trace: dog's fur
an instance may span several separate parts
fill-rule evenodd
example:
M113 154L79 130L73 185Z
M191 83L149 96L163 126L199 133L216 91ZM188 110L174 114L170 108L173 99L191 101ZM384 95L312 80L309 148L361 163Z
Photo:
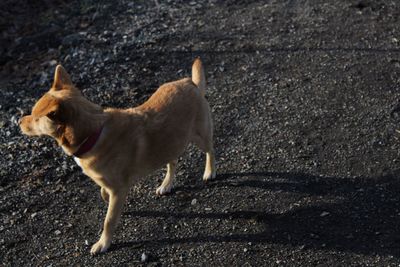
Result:
M91 254L103 253L108 249L130 187L138 179L167 164L167 173L161 185L157 188L156 193L160 196L171 191L177 160L189 143L193 143L206 153L206 164L203 180L214 178L216 174L213 145L212 121L209 105L204 96L206 87L204 72L200 59L196 59L192 67L192 78L187 78L164 84L143 104L137 107L122 110L110 108L105 110L84 98L81 93L73 84L68 74L62 66L56 66L54 82L50 90L42 96L32 109L32 114L21 118L20 127L23 133L30 136L47 135L55 139L68 155L74 155L87 138L102 129L99 138L91 149L79 157L75 159L85 173L101 187L101 196L108 204L108 209L100 239L91 248Z

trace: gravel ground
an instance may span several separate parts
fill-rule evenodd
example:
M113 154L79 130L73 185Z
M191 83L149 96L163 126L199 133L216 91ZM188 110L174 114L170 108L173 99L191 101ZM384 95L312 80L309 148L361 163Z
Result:
M400 262L400 161L400 125L400 1L354 0L325 1L319 0L145 1L85 1L5 0L0 3L0 165L0 262L6 266L207 266L398 266ZM50 86L55 65L61 63L72 74L73 80L89 99L104 106L129 107L143 103L162 83L188 76L194 56L202 56L208 81L207 95L214 116L218 175L214 181L204 184L201 179L205 156L192 146L181 158L174 193L164 197L156 197L155 190L166 170L160 170L133 187L110 251L97 257L89 256L90 245L97 240L106 210L97 186L82 174L71 158L66 157L51 139L22 137L16 122Z

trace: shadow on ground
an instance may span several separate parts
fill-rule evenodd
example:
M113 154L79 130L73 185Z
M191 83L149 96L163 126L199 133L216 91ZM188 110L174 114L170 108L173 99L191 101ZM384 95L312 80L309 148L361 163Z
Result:
M330 203L321 202L321 204L311 203L301 203L281 214L273 214L266 209L250 210L235 210L224 212L209 212L199 213L195 212L177 213L165 211L132 211L125 214L139 218L161 218L192 219L231 220L233 224L238 220L254 220L263 224L265 230L257 233L251 233L216 235L196 235L188 237L178 238L147 239L116 244L113 249L118 250L119 248L150 244L154 246L166 246L172 244L221 242L238 242L258 244L280 244L294 246L303 249L331 250L346 251L368 255L391 255L399 257L400 245L399 231L400 215L398 207L400 202L399 183L394 176L389 175L378 179L360 178L318 177L303 173L250 172L252 173L227 173L219 175L217 179L206 186L209 187L251 187L274 192L300 193L311 197L336 199ZM177 187L175 191L188 191L201 190L204 186L185 186Z

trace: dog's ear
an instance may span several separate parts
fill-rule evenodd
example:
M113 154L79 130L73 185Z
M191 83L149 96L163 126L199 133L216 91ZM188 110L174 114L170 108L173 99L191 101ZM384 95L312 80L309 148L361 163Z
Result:
M67 72L61 65L57 65L54 76L54 81L51 90L59 91L58 90L73 88L73 84L71 80L70 76Z

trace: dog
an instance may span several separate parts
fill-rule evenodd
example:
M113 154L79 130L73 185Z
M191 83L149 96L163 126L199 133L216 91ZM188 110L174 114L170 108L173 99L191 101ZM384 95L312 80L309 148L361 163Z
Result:
M112 238L130 188L139 179L166 165L167 173L161 184L156 190L156 195L164 195L171 192L178 158L191 142L206 153L206 163L203 177L204 181L215 178L216 174L215 160L213 144L213 126L209 104L205 99L206 87L206 82L204 70L201 60L197 57L192 66L192 77L164 84L143 104L133 108L123 109L110 108L104 109L86 99L72 82L70 76L62 66L58 65L55 70L54 81L50 90L41 97L32 108L31 114L20 118L20 129L27 136L40 136L45 135L54 138L68 156L72 156L85 174L101 187L100 192L103 200L109 204L100 239L91 247L91 255L105 252L110 246Z

